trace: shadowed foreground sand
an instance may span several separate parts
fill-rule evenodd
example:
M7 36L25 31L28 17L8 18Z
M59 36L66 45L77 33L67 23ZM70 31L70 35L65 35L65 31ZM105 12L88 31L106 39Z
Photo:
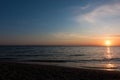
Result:
M15 63L11 62L0 62L0 80L120 80L120 72L116 71L110 71L94 70L85 69L71 68L64 67L52 66L43 65L31 64Z

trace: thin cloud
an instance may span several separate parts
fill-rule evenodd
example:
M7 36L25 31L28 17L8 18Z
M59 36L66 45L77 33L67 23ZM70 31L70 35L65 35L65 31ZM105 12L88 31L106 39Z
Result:
M88 4L80 8L84 10L89 8L91 6Z
M89 36L75 33L69 33L65 32L67 33L58 33L52 34L53 37L58 39L69 40L80 39L85 38L89 38Z
M102 19L109 18L107 17L112 17L119 16L120 12L120 3L115 3L113 4L109 4L103 5L99 7L98 7L90 12L83 15L81 15L77 16L77 20L82 21L86 21L92 23L96 22L101 20L102 22Z
M92 6L89 4L86 5L82 6L73 6L66 9L66 10L70 10L72 13L76 14L80 14L80 13L85 11Z
M119 37L120 39L120 35L109 35L109 37Z
M75 16L75 21L79 23L84 27L90 27L89 31L91 35L92 34L99 34L97 35L102 34L104 35L109 34L119 34L120 26L120 22L119 24L120 20L120 2L113 2L115 3L110 3L98 5L99 6L93 6L96 8L90 8L92 9L88 8L87 10L84 14L80 14L77 16Z

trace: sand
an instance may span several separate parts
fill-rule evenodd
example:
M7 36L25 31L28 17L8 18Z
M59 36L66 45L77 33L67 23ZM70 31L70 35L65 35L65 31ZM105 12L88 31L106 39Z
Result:
M13 62L0 62L0 80L120 80L120 72L118 71L111 71L97 70L87 69L75 68L63 67L50 65L30 64L21 63Z

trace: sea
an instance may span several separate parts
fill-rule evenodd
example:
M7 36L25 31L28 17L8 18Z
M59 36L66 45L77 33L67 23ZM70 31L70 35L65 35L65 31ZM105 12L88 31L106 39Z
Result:
M96 69L102 70L115 71L120 71L120 47L112 47L106 46L108 47L88 46L0 46L0 61L20 62L27 63L39 64L54 65L58 66L73 67L79 68Z

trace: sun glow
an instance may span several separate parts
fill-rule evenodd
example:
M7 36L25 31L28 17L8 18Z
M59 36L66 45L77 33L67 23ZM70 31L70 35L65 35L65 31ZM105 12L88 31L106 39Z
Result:
M106 46L111 46L111 41L110 40L106 40L105 43Z

